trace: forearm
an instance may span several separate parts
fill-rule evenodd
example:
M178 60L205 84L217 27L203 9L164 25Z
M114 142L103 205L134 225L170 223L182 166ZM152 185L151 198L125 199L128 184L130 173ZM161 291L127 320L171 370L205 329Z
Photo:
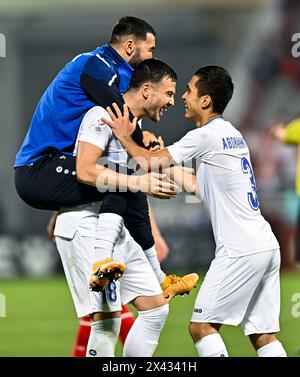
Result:
M110 169L106 168L101 165L96 164L92 165L84 166L83 168L77 167L77 174L78 180L82 183L102 189L106 189L108 191L117 191L135 190L138 186L138 181L139 177L131 175L129 176L125 174L118 173Z
M164 168L169 168L174 162L165 148L161 150L154 152L150 151L138 146L130 136L125 136L119 139L124 148L127 152L142 169L146 171L159 171Z
M196 176L186 169L181 166L176 166L164 170L164 171L171 179L173 181L184 191L193 195L197 195L197 189Z
M155 218L153 211L149 203L148 204L149 210L149 214L151 226L152 234L154 238L155 239L162 236L161 235L161 234L157 224Z

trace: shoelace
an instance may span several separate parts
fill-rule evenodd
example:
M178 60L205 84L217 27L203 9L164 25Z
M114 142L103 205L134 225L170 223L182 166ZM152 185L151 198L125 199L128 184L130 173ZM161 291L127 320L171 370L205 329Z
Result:
M177 283L183 280L182 279L182 278L174 274L170 274L172 275L169 275L171 282L172 283Z

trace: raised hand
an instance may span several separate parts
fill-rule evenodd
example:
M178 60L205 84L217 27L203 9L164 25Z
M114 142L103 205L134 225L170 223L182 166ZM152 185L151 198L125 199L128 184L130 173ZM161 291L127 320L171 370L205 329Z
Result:
M275 139L282 142L284 141L284 139L286 132L286 128L285 124L281 123L276 125L275 125L270 128L269 130L269 134Z
M160 135L158 138L154 135L154 133L147 131L143 131L143 143L145 147L153 152L157 151L163 148L164 146L164 142Z
M106 109L111 119L111 120L102 117L102 121L112 128L115 135L119 140L125 137L130 137L136 128L137 124L137 118L135 117L132 122L130 122L128 105L124 104L123 107L123 115L117 104L113 102L112 106L116 112L113 111L111 107L107 107Z

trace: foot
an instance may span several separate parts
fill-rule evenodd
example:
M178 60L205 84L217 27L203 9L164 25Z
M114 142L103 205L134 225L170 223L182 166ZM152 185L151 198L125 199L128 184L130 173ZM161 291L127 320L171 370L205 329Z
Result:
M192 273L182 277L182 278L178 276L173 274L166 276L165 280L164 281L161 285L165 299L169 302L176 296L179 295L189 294L189 293L196 285L199 279L199 275L196 273Z
M99 292L100 291L107 286L110 281L115 281L121 278L125 270L125 266L121 263L114 261L110 258L104 260L93 264L93 272L89 282L89 286L90 290Z

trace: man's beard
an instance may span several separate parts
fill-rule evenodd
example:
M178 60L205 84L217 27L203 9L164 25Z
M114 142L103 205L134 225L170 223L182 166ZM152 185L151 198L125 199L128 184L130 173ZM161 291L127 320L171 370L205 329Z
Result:
M141 56L139 52L138 52L136 56L135 55L129 63L132 67L133 68L135 69L137 66L141 64L143 60L142 61Z

